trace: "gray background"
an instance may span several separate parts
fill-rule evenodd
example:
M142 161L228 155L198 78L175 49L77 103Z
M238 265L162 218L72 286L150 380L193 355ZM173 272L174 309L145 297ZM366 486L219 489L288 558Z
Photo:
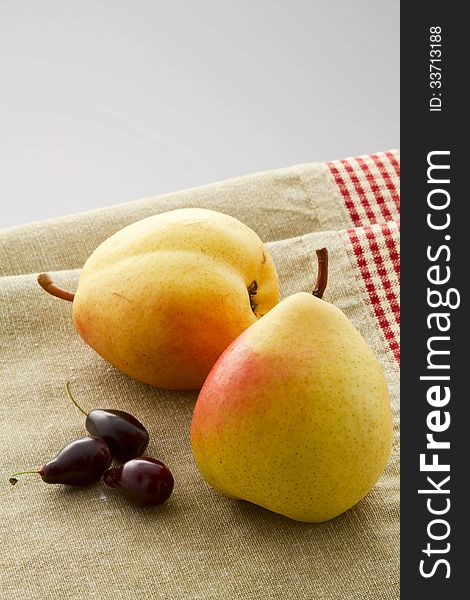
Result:
M399 0L256 0L199 0L195 1L125 0L70 0L12 1L0 0L0 203L0 228L181 189L252 172L388 149L399 145Z

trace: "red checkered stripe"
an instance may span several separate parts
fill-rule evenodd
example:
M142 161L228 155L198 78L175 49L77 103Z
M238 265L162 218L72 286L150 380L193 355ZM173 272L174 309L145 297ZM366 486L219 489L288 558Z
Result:
M398 150L385 152L330 162L327 165L346 205L354 226L398 220L400 207L399 184L400 167Z
M358 228L351 228L346 231L350 244L350 252L353 256L362 279L365 299L377 321L389 350L396 361L400 363L400 347L399 343L400 325L399 289L400 281L399 244L399 224L394 220L387 223L368 225Z
M364 297L379 326L387 346L394 359L399 363L400 359L399 331L400 321L399 290L400 278L399 243L399 213L400 207L399 184L400 165L398 151L391 151L327 163L331 173L349 212L353 226L345 232L350 243L350 252L361 276L364 292Z

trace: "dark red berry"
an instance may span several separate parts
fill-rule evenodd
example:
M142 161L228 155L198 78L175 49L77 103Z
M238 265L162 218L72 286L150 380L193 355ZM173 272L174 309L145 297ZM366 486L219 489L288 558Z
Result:
M91 435L95 435L104 438L111 450L114 457L123 462L136 457L141 456L147 447L149 440L149 434L142 424L134 417L128 413L120 410L112 410L94 409L87 416L85 424L87 430Z
M87 414L77 403L73 397L70 389L70 385L68 382L66 385L69 396L72 401L86 416L85 426L90 435L98 436L104 438L111 450L114 457L123 462L141 455L147 447L149 440L149 435L146 429L135 417L128 413L120 410L102 409L96 409Z
M77 486L84 486L94 483L99 480L111 463L112 457L110 450L104 439L99 437L86 437L74 441L67 445L50 461L37 471L26 471L13 474L9 480L14 485L17 481L16 476L28 473L36 473L40 475L44 482L54 484L63 484Z
M116 488L120 490L126 498L139 505L154 506L164 503L170 496L173 490L174 480L171 472L167 466L161 462L153 458L147 457L141 457L129 461L119 467L107 470L103 477L105 484L112 488Z

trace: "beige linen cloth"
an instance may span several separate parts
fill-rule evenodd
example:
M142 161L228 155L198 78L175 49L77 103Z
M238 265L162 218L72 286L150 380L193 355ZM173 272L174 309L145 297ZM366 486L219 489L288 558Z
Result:
M248 176L168 195L136 201L91 212L0 231L0 451L2 467L0 485L0 595L1 599L171 599L394 599L399 597L398 318L398 151L393 151L328 163L314 163ZM343 310L378 354L389 383L395 428L394 445L388 468L372 491L355 507L328 523L301 524L246 502L224 498L209 487L195 468L190 448L189 427L197 392L168 392L141 384L114 369L84 344L71 323L71 304L51 297L38 287L36 273L49 270L61 286L75 290L81 265L97 245L116 230L143 217L179 207L205 207L228 213L252 227L267 244L279 271L282 297L302 290L311 291L316 275L315 249L325 245L330 251L330 276L325 298ZM78 402L85 408L118 408L132 413L146 425L152 437L147 453L169 464L175 477L175 491L165 506L149 509L135 507L101 482L86 488L45 485L38 476L24 476L13 488L7 478L12 471L38 468L67 443L85 434L84 417L68 400L64 383L70 380Z

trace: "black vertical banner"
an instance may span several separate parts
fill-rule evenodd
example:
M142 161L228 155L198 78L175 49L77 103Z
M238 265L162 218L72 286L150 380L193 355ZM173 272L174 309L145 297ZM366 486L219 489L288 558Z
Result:
M470 128L464 105L467 85L468 27L459 2L402 3L401 24L401 189L402 201L401 300L402 304L401 353L401 471L401 598L465 598L469 574L467 542L470 505L467 482L470 434L469 425L469 393L464 387L465 374L470 373L470 326L468 314L468 273L463 270L468 261L470 233L469 221L470 189L465 185L470 169L470 155L462 146Z

